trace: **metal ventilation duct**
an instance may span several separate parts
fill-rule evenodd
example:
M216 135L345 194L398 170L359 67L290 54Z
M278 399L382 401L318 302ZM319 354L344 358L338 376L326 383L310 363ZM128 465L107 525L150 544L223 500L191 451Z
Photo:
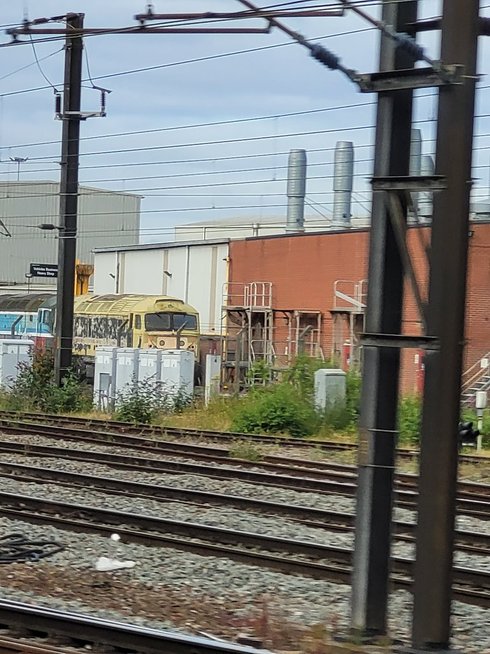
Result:
M333 226L343 228L350 227L351 223L351 201L353 185L353 172L354 158L353 143L346 141L340 141L336 143L334 163L334 181L333 185L334 193Z
M422 192L418 194L418 214L423 222L428 222L432 218L433 204L433 192ZM429 176L434 175L434 163L432 157L424 154L421 159L421 176Z
M410 159L409 172L410 176L421 176L422 145L422 134L420 129L411 129L411 140ZM412 193L412 199L414 206L418 214L418 205L420 198L418 193Z
M306 151L302 149L296 149L289 152L288 164L287 197L288 198L286 232L304 232L304 207L306 184L306 172L307 162Z

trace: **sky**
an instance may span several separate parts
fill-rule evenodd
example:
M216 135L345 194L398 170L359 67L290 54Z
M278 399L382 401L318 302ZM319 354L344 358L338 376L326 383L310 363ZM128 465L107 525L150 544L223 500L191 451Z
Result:
M266 223L268 215L286 215L286 170L288 153L291 148L305 148L308 158L307 213L321 220L332 215L333 150L338 139L353 141L355 150L354 216L368 215L370 206L369 182L372 166L376 96L361 93L343 73L330 71L310 57L306 49L275 28L269 34L166 34L89 36L85 37L82 110L89 111L99 109L99 92L91 84L109 88L106 118L90 118L81 124L80 184L142 195L141 241L170 241L174 224L247 216ZM4 29L35 18L64 15L68 11L85 13L85 27L125 27L136 24L134 15L146 11L146 4L140 0L10 0L0 5L0 77L0 180L58 180L59 172L61 122L54 120L54 89L62 90L63 64L63 40L58 37L22 37L14 47ZM349 11L343 17L281 18L286 25L335 52L346 66L364 73L377 70L379 31ZM490 179L490 39L480 39L479 74L474 162L474 199L488 198ZM433 89L418 91L414 111L415 126L423 130L423 154L433 154L437 104ZM244 7L236 0L154 0L153 12L239 11ZM419 0L420 18L440 16L441 0ZM335 0L306 0L282 5L296 7L340 6ZM438 35L432 32L421 39L431 57L438 58ZM379 17L379 2L357 1L371 16ZM105 225L104 245L109 245L115 225ZM482 15L490 16L490 0L481 0ZM263 21L242 22L238 26L263 27ZM20 166L10 161L11 157L28 158ZM257 0L260 7L272 6L273 1Z

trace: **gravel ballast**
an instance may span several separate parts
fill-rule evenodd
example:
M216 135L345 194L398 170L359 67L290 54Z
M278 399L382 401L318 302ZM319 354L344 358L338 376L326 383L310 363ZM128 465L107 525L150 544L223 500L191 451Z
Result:
M101 536L66 532L51 526L32 525L19 520L0 518L0 536L20 531L32 538L54 539L65 544L65 551L37 563L0 566L0 583L3 597L46 603L62 609L86 612L158 627L178 628L193 633L204 631L231 638L241 631L257 633L264 620L264 611L272 613L269 638L277 649L297 649L298 629L323 624L331 632L346 632L348 625L350 587L243 565L221 557L207 557L165 548L148 547L121 542L117 544ZM99 490L64 487L54 483L25 482L2 476L2 490L6 492L180 520L343 547L352 547L353 534L341 534L306 526L284 517L254 513L238 509L108 494ZM142 473L99 464L1 452L0 462L8 462L150 484L240 496L341 512L354 512L354 498L285 489L232 480L221 480L192 474ZM455 602L454 607L454 645L471 654L490 651L490 628L489 611ZM390 599L390 630L392 635L408 641L410 629L411 595L397 590ZM107 573L95 572L95 562L100 555L137 562L133 569ZM489 570L490 558L457 551L455 560L457 565ZM490 523L459 515L458 528L487 534ZM397 542L393 551L399 556L413 556L413 545ZM396 507L395 518L405 521L414 521L414 512ZM110 451L97 445L71 443L67 446L92 451ZM32 443L62 446L61 441L36 436ZM281 625L274 633L274 619ZM25 437L18 437L19 442L26 442Z
M98 536L68 533L55 528L26 524L21 521L0 518L0 533L24 532L31 538L52 539L63 543L67 549L39 563L0 566L0 579L3 597L46 604L66 610L79 611L165 628L179 628L186 632L196 633L201 630L231 638L243 630L254 631L266 606L270 616L278 615L283 639L289 633L297 635L298 629L322 624L331 632L346 632L348 625L350 587L308 579L242 565L219 557L207 557L168 550L123 543L114 544L110 539ZM480 654L490 648L490 624L487 611L455 602L454 607L454 644L469 654ZM398 591L390 596L390 634L398 638L409 639L411 600L409 593ZM109 573L94 572L95 561L101 555L136 561L135 568ZM281 644L291 647L293 642ZM269 626L273 631L273 619Z

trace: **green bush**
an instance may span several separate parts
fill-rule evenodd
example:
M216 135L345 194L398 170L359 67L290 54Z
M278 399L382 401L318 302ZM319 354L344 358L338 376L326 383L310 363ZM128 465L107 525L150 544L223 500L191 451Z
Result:
M127 391L120 393L117 399L117 408L115 412L115 419L125 422L150 424L155 421L160 414L176 412L180 412L191 403L192 398L186 396L184 392L180 390L176 393L168 392L170 391L164 387L149 381L145 382L133 383Z
M300 355L295 360L293 364L284 372L284 381L295 387L303 396L312 398L314 391L314 375L317 370L324 368L332 368L337 367L335 362L316 358L309 357L305 355Z
M52 353L48 351L43 353L35 353L31 364L19 364L20 372L11 390L3 395L4 406L10 410L21 411L40 411L48 413L75 412L86 411L92 409L92 393L91 388L79 380L75 373L71 372L64 378L62 386L58 387L54 381L54 361Z
M405 396L400 401L398 409L398 417L399 439L401 445L414 445L419 443L421 424L421 415L422 411L421 400L418 396Z
M234 417L232 427L236 431L250 433L288 433L296 438L312 434L318 423L318 419L311 402L300 393L298 389L287 383L283 383L261 388L256 387L249 392L240 402Z

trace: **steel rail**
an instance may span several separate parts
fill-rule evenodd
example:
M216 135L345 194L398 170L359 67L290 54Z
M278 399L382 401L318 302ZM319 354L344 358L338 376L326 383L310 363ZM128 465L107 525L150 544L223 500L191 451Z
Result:
M0 441L0 452L12 452L20 454L94 462L123 469L134 470L151 473L193 474L220 479L229 479L303 492L312 491L322 494L337 494L350 497L354 496L356 487L355 478L339 480L328 479L329 474L326 470L320 479L262 472L219 466L208 466L185 462L165 461L142 457L60 447L25 444L16 442ZM490 503L486 498L480 499L471 494L467 496L461 495L457 499L459 512L482 519L490 519ZM413 509L416 504L416 491L396 488L395 493L396 502L400 506Z
M107 619L75 613L8 600L0 599L0 622L12 628L26 629L27 624L30 631L64 636L89 644L102 644L141 654L214 654L263 654L267 654L265 650L259 650L219 640L215 640L168 631L159 630L141 626L122 623Z
M127 497L146 498L164 502L178 502L200 506L207 505L232 507L268 515L285 516L306 526L330 531L346 533L352 532L355 516L351 513L343 513L304 506L279 503L232 495L184 489L166 486L154 485L108 477L69 472L27 465L0 462L0 477L9 477L17 480L39 482L52 482L73 488L89 488L99 490L109 494L123 495ZM458 550L483 555L490 555L490 535L482 533L457 530L455 536ZM410 542L414 541L415 524L402 521L394 521L394 532L398 539Z
M106 509L4 493L0 493L0 515L42 524L60 525L62 529L88 533L111 533L116 527L119 534L128 540L150 546L167 547L208 556L223 556L245 564L274 569L287 574L297 574L338 583L349 583L350 578L351 550L342 548L245 532ZM454 566L454 599L490 607L490 573ZM413 560L392 557L393 582L395 587L410 588Z
M158 434L208 439L224 442L234 442L238 440L245 440L258 443L288 447L310 449L314 448L327 451L352 451L357 449L357 443L349 442L328 441L316 439L296 439L291 437L274 435L263 435L234 432L222 432L215 430L206 430L194 428L165 427L156 425L138 424L119 421L84 417L28 412L30 413L1 410L0 417L42 420L49 422L72 424L82 424L88 427L93 426L120 430L125 433L133 433L154 435ZM399 448L396 454L401 458L416 458L419 454L418 450ZM475 455L461 455L460 461L470 463L481 463L486 461L486 457Z
M231 456L229 450L172 441L160 441L141 436L130 436L123 434L112 434L108 432L95 432L91 430L56 426L56 428L38 423L27 423L15 420L4 421L0 419L0 431L44 435L51 438L67 439L83 442L89 441L103 445L119 446L161 454L181 454L191 458L228 465L233 462L242 467L301 476L306 474L313 478L324 479L326 469L330 478L335 478L346 481L355 480L357 473L356 467L352 465L274 456L268 456L253 462ZM490 501L490 486L475 482L459 481L459 494L466 493L469 498L473 494L481 497L487 495ZM415 489L417 484L417 475L405 473L397 473L396 482L402 487Z

